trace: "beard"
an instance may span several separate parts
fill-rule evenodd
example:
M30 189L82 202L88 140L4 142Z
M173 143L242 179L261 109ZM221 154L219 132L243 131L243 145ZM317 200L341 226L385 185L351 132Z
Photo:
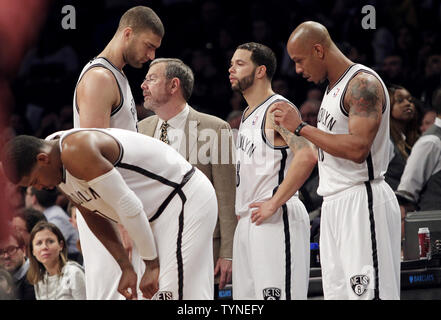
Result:
M144 108L148 110L150 110L156 113L156 109L157 110L162 106L168 102L171 98L171 94L167 93L164 89L163 95L162 93L159 98L154 98L151 96L146 100L144 102Z
M254 81L255 74L256 68L254 68L254 69L249 75L237 80L237 84L232 86L232 89L241 93L242 93L247 89L253 85Z

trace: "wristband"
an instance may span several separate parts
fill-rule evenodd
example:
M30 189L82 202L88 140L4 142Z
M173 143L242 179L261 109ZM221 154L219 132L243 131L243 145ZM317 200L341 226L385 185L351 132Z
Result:
M300 132L303 127L307 125L307 123L306 122L302 122L295 130L294 133L296 136L300 136Z

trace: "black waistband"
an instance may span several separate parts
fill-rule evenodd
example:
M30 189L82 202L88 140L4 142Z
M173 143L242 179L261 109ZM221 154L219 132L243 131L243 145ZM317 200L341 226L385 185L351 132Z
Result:
M193 175L195 171L195 167L192 167L184 176L180 184L174 188L174 189L169 195L163 202L154 215L149 219L149 223L157 219L162 213L176 194L179 194L184 203L185 201L185 196L182 191L182 189L185 185L190 179Z

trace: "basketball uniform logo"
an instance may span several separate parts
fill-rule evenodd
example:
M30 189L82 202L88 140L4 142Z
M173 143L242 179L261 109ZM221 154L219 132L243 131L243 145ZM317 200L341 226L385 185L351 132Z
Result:
M355 294L356 294L359 296L363 295L366 291L367 287L369 283L369 277L365 275L357 275L350 278L351 286Z
M280 300L281 296L281 289L274 287L271 287L263 289L263 294L264 300Z
M157 293L157 300L173 300L173 292L169 291L161 291Z

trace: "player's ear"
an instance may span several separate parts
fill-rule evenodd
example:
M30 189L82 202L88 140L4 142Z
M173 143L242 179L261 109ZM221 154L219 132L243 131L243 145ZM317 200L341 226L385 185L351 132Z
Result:
M46 164L49 162L49 155L47 153L41 152L37 154L36 158L37 162L43 163Z
M133 33L133 29L131 27L127 27L125 28L124 28L122 32L123 32L123 35L124 39L128 40L132 35Z
M267 70L265 65L262 65L256 68L256 74L257 78L261 79L262 78L266 76L266 70Z
M320 59L323 59L324 55L324 49L322 45L320 44L314 44L313 47L313 51L314 55Z

